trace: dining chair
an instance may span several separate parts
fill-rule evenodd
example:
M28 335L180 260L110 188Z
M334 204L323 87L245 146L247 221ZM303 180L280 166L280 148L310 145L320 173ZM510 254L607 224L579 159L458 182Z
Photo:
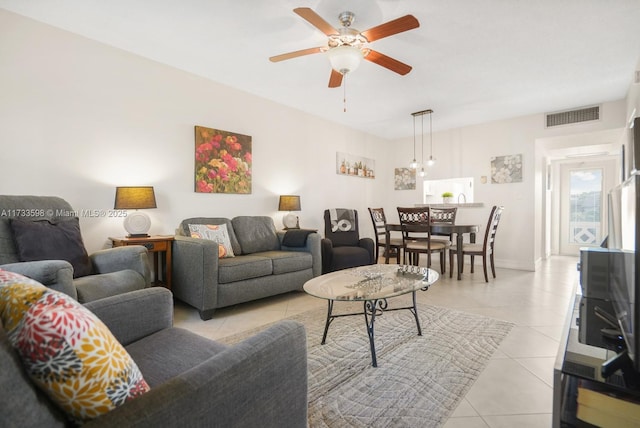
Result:
M368 208L373 224L375 237L376 255L376 263L379 257L379 248L384 248L385 263L389 264L390 253L394 252L396 256L396 263L400 265L400 253L403 246L403 242L402 238L395 238L391 237L390 233L387 229L386 217L383 208Z
M436 208L430 207L430 219L431 223L455 224L455 221L458 207L442 208ZM438 242L442 242L449 246L451 246L453 242L452 234L431 234L432 241Z
M483 270L486 283L488 282L487 263L487 258L489 258L493 278L497 277L496 276L494 258L494 246L497 229L504 207L502 206L493 206L489 216L483 243L463 243L462 256L469 255L471 260L471 273L474 273L474 260L475 256L481 256L483 260ZM450 266L450 277L452 276L453 266L453 258L456 253L457 247L454 245L449 248Z
M407 256L409 256L409 262L416 266L419 265L419 258L420 254L427 254L427 266L431 267L431 253L438 253L440 256L440 263L441 273L445 273L446 268L445 261L446 250L449 246L443 242L436 242L431 240L430 221L430 212L429 207L397 207L399 217L403 236L403 263L407 264Z

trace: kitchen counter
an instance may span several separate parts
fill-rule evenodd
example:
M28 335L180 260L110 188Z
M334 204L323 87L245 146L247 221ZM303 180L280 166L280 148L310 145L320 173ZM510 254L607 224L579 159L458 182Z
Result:
M415 204L414 207L423 207L444 208L451 208L455 207L460 208L480 208L484 207L484 203L478 202L471 203L451 203L443 204L445 203L422 204Z

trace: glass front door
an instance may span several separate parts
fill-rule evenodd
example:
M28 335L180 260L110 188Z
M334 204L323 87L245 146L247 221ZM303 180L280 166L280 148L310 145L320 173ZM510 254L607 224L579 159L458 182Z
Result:
M607 230L606 215L608 190L615 185L615 161L587 161L576 163L569 163L561 165L562 185L561 204L560 253L564 255L578 255L580 247L599 246L606 236Z

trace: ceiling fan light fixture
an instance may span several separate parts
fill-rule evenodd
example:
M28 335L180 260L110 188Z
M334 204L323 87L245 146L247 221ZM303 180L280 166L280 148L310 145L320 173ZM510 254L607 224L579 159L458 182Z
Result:
M363 52L358 48L353 46L344 45L329 49L326 53L333 69L344 75L344 74L352 72L356 70L360 64L363 58Z

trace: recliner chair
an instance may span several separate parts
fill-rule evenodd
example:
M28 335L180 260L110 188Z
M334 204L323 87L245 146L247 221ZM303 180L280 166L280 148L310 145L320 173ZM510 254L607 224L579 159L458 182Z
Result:
M374 264L376 260L375 257L375 246L374 241L370 238L360 238L358 230L358 214L356 210L344 209L324 210L325 236L321 241L322 253L322 274L352 267Z
M83 303L106 297L149 287L151 276L147 249L142 246L129 246L100 250L88 256L83 244L77 218L78 214L69 203L59 197L23 195L0 195L0 268L27 276L51 288L64 293ZM41 258L37 257L44 247L52 256ZM63 243L56 243L54 238L63 237Z

